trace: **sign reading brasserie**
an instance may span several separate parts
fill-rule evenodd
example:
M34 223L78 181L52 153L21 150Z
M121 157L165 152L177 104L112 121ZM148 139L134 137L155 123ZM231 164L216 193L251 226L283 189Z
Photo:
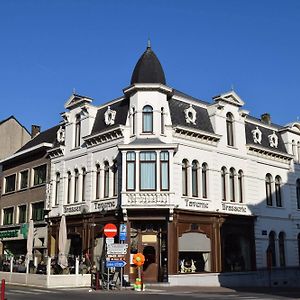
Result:
M247 208L244 206L233 205L224 203L222 203L222 210L228 211L231 212L245 213L247 212Z

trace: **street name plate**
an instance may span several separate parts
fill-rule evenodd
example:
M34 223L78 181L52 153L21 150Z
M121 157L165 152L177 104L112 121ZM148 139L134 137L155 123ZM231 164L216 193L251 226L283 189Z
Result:
M108 244L107 247L107 254L125 254L127 253L128 245L129 244Z

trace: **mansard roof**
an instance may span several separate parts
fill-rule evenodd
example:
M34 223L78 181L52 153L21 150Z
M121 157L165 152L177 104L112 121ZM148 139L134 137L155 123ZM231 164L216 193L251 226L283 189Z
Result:
M93 135L104 130L112 128L112 125L107 125L105 122L105 113L108 109L109 106L111 110L116 112L114 124L113 126L120 125L125 125L128 113L129 107L129 99L125 98L121 98L121 100L115 102L111 102L101 107L97 112L97 113L91 134L92 135Z
M279 151L285 153L287 153L287 151L280 133L280 132L277 131L282 128L282 127L278 125L272 124L269 125L264 123L258 119L254 117L247 116L247 118L245 123L246 143L246 144L251 145L259 146L267 149L273 151ZM262 134L261 143L255 143L254 140L252 131L256 129L257 128L260 130ZM273 132L277 135L278 139L278 146L276 147L271 147L268 137L273 134ZM249 121L248 123L247 121L248 119Z
M185 110L189 108L191 105L190 103L178 100L172 99L172 97L169 101L169 105L172 123L173 126L180 126L189 127L195 129L196 129L210 133L214 133L214 132L208 113L206 108L198 106L192 103L192 108L195 110L196 114L196 119L195 124L186 122L185 114ZM198 100L194 98L193 98L193 100ZM185 94L180 94L183 95Z
M138 61L136 65L132 74L131 83L131 84L140 83L160 83L165 85L166 83L165 75L162 67L160 62L155 54L151 48L149 44L146 50L142 55Z

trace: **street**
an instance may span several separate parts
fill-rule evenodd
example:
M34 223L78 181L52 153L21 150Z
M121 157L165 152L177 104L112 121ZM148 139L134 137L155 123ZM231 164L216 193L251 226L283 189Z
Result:
M179 287L150 287L142 292L136 292L128 289L124 290L106 291L99 290L95 291L88 288L47 289L35 288L33 287L7 286L6 293L6 300L29 299L40 299L47 300L70 299L74 300L93 299L99 299L103 300L110 299L116 300L135 299L140 299L141 297L145 299L166 300L201 299L212 300L229 299L233 300L237 299L246 300L254 300L263 299L267 300L282 299L300 299L300 288L275 288L269 289L263 288L241 289L239 291L227 288Z

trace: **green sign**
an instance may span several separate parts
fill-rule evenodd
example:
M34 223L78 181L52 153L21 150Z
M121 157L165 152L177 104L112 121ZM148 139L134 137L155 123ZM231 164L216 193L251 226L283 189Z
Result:
M1 231L0 234L0 238L7 238L18 237L18 230L8 230L6 231Z
M20 233L23 235L24 239L27 239L28 231L29 224L27 223L23 223L25 224L22 224L20 229Z

